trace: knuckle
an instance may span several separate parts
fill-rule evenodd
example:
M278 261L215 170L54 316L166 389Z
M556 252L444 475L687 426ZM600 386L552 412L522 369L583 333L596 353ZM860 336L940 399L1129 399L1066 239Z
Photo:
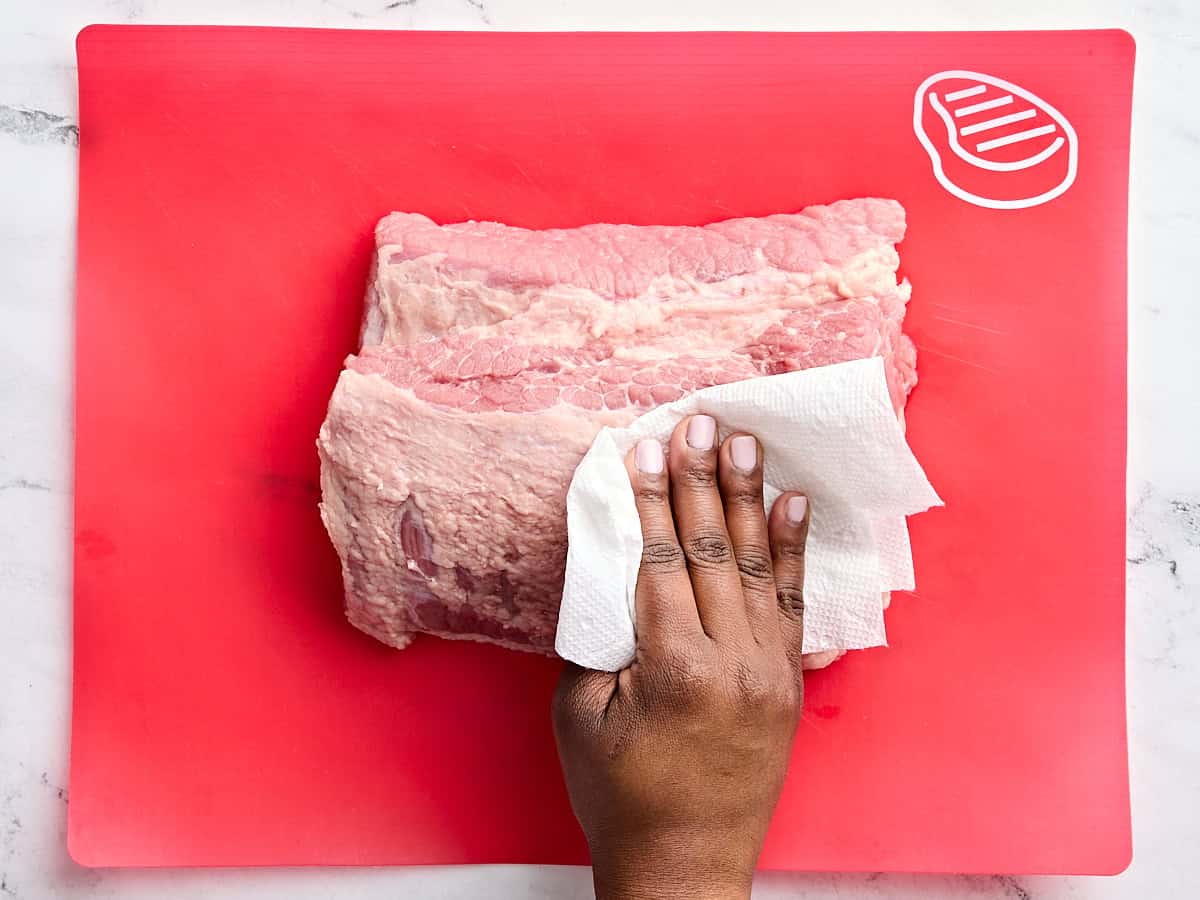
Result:
M688 536L686 543L686 553L689 560L704 565L721 565L729 562L732 557L732 550L728 537L722 533L714 531L707 531Z
M788 586L781 586L777 588L776 595L778 604L784 612L797 619L802 619L805 605L803 590Z
M773 568L770 556L762 550L757 548L744 548L737 553L737 567L744 579L755 582L769 581L773 576Z
M684 566L684 559L683 550L675 540L664 537L659 537L646 540L643 545L642 563L647 569L657 572L671 572L681 570Z
M773 689L769 701L769 708L776 717L793 723L798 720L802 705L801 696L801 688L789 672L779 682Z
M691 650L680 649L673 652L667 652L661 660L660 679L663 693L675 703L687 706L692 706L709 695L713 678L713 668L706 656Z
M787 666L758 665L746 660L738 660L732 667L730 680L735 700L743 710L772 715L776 714L791 715L798 705L796 682Z
M744 704L757 705L766 699L770 692L768 683L758 668L745 660L739 659L732 664L731 671L731 681L734 692L739 702Z
M765 535L767 531L763 508L763 494L761 481L750 484L743 482L728 484L722 489L722 495L728 517L733 517L742 522L753 525Z
M748 661L741 659L733 662L731 674L734 688L745 701L762 694L766 689L766 685L756 666L752 666Z
M781 559L794 563L802 563L805 556L805 541L803 539L796 541L789 540L781 542L777 545L776 550Z
M658 505L665 502L668 495L667 491L663 485L659 483L640 483L635 491L635 498L639 506L644 505Z
M759 512L763 510L763 491L761 478L758 474L736 472L731 474L728 484L723 491L726 501L734 505L740 510Z
M685 486L695 489L710 489L716 487L716 473L712 465L705 460L692 460L685 465L682 472L682 478Z

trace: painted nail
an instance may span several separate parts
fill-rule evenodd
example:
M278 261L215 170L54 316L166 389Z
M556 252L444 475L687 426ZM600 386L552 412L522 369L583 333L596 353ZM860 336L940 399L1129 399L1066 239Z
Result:
M787 502L785 511L788 521L797 525L802 523L806 514L808 505L807 499L802 496L795 496L790 498Z
M701 450L711 450L714 445L716 429L715 421L712 417L705 415L696 415L691 418L687 427L686 438L688 445L694 449Z
M757 443L755 437L748 435L736 436L731 442L730 454L734 466L742 472L752 472L757 464Z
M635 452L635 463L638 471L648 474L661 474L664 468L664 454L662 446L656 439L649 438L641 440L637 445Z

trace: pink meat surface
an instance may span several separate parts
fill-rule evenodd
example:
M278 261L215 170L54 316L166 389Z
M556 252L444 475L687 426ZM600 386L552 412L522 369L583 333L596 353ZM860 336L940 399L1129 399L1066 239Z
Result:
M904 215L891 200L862 200L804 209L801 213L724 221L702 227L646 226L595 224L572 229L534 231L493 223L464 223L441 226L418 214L395 213L381 221L376 236L390 263L439 257L438 266L445 275L503 289L544 288L565 285L590 290L610 299L636 298L662 277L709 283L766 270L813 273L827 268L840 269L860 255L880 248L880 239L892 245L903 239Z
M414 345L397 353L367 347L349 366L361 374L381 375L394 384L410 388L419 400L443 407L473 412L496 411L519 413L547 409L560 404L590 412L604 410L649 409L705 387L760 376L764 368L748 355L732 355L720 358L678 356L635 365L613 357L611 349L600 345L579 349L516 345L496 337L474 342L453 339Z
M360 352L346 361L318 441L322 465L322 517L342 560L348 617L356 626L392 646L403 647L418 633L487 641L518 649L552 653L566 551L565 498L571 475L601 426L625 424L649 408L711 385L873 356L882 356L897 415L916 381L914 347L901 329L910 286L896 281L905 211L896 201L861 198L758 219L736 219L701 227L594 225L573 229L533 231L492 223L437 224L417 214L394 213L380 221Z

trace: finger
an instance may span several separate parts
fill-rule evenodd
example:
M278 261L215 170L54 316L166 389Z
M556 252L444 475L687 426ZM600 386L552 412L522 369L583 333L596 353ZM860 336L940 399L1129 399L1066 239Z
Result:
M706 415L696 415L684 419L676 428L671 438L669 461L672 506L679 542L686 558L700 621L706 633L720 643L739 643L750 638L740 579L725 521L724 510L717 482L717 427L714 419Z
M635 594L637 640L640 647L652 650L672 641L694 639L703 635L683 552L678 541L670 503L670 485L662 445L653 438L641 441L626 457L626 466L633 488L642 531L643 547Z
M780 633L772 558L763 503L762 449L754 435L741 433L729 436L723 444L718 455L719 486L724 508L724 516L741 582L747 617L752 635L761 644L778 641Z
M796 672L800 672L802 664L801 658L803 641L805 548L809 525L810 511L807 498L795 492L787 492L777 498L770 515L768 525L780 626L789 658Z
M808 671L821 669L830 665L842 657L846 651L842 650L826 650L807 654L803 654L802 660L803 670Z

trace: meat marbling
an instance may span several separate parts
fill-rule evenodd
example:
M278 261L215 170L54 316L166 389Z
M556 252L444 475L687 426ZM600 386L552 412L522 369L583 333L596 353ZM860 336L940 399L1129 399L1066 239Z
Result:
M318 439L322 470L322 517L342 561L347 615L354 625L395 648L407 645L417 633L487 641L522 650L552 654L566 551L565 497L572 473L602 425L624 426L644 410L713 384L881 355L898 416L916 379L914 346L901 330L910 285L896 280L905 211L895 200L859 199L806 208L801 213L729 220L702 227L593 225L572 229L533 231L492 223L437 224L417 214L394 213L380 221L360 351L346 361Z

